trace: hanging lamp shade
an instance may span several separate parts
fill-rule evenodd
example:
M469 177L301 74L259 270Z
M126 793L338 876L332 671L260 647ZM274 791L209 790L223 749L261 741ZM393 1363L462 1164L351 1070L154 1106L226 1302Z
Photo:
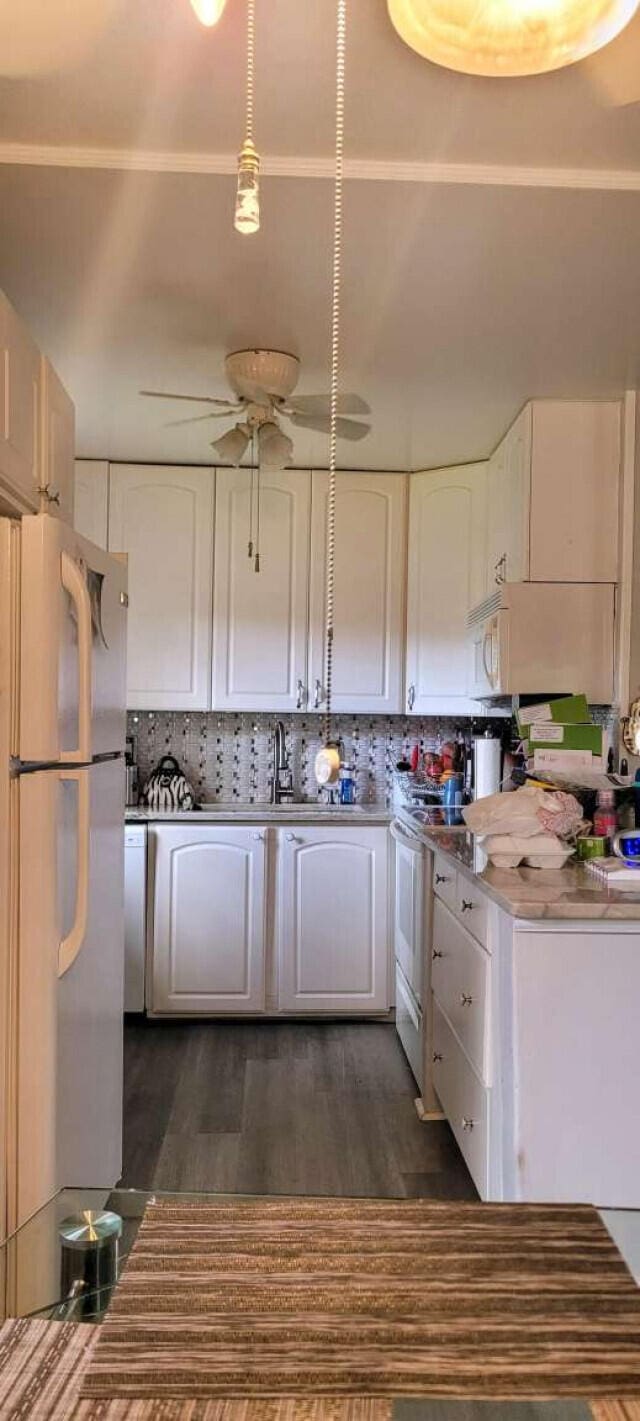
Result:
M212 27L218 22L226 6L227 0L191 0L192 7L201 23L207 27Z
M604 46L623 30L636 12L640 0L387 0L390 18L400 37L421 56L444 67L472 75L502 77L540 74L566 66L591 54Z

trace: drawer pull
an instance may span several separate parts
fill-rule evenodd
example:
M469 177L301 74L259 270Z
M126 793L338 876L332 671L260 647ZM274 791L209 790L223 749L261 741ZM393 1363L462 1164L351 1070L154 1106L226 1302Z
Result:
M461 910L463 913L467 911L471 911L473 909L474 905L472 901L462 899Z
M460 1006L467 1007L473 1005L473 999L471 995L467 993L463 992L460 995Z
M436 873L435 876L435 883L438 884L443 883L447 883L451 880L447 876L442 874Z
M441 959L444 957L444 953L437 949L433 949L432 954L432 960Z
M433 1051L432 1060L434 1064L442 1062L443 1058L443 1054L437 1051Z
M475 1125L475 1121L471 1118L467 1117L462 1117L462 1129L465 1131L472 1131Z

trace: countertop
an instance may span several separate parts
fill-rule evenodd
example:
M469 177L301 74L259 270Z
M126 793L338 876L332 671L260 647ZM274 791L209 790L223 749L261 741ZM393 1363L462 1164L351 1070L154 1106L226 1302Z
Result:
M539 869L523 867L511 869L497 868L491 865L480 867L486 857L470 832L463 827L422 826L421 835L430 848L435 848L445 855L472 880L476 881L493 901L514 917L524 919L579 920L585 919L640 920L640 891L621 890L615 891L602 886L582 863L576 862L561 869Z
M127 807L125 817L127 823L187 823L192 824L223 823L327 824L388 825L393 815L384 805L373 804L363 805L322 805L315 803L303 803L276 805L261 803L241 803L233 801L205 804L201 809L187 812L171 811L158 811L135 807Z

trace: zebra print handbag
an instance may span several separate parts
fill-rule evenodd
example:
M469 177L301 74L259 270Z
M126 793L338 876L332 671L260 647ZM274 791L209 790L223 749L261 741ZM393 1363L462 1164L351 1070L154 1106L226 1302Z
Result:
M195 795L192 787L183 773L177 760L172 755L165 755L155 767L144 786L142 794L142 804L150 809L158 811L189 811L195 807Z

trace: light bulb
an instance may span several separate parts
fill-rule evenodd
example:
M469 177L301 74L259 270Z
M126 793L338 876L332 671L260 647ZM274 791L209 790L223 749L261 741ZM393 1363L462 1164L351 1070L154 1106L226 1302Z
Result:
M609 42L628 24L638 7L638 0L387 0L390 18L401 38L425 59L463 73L485 76L521 76L538 74L564 67L593 53Z
M195 13L202 24L207 27L212 27L218 22L226 6L227 0L190 0Z
M238 178L234 225L236 230L243 234L250 234L259 230L260 224L259 191L259 157L251 140L246 139L238 159Z

